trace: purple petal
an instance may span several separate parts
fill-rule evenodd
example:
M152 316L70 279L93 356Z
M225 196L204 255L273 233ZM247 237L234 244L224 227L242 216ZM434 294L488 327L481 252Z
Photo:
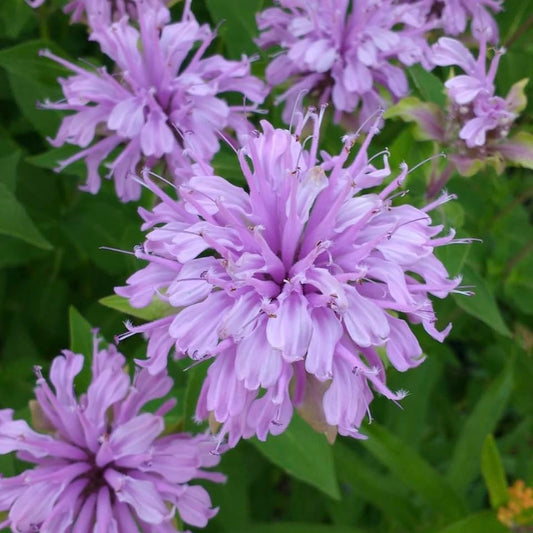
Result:
M292 362L304 358L308 348L311 337L312 329L312 323L308 307L307 300L301 295L293 291L285 300L281 302L275 316L271 316L267 322L266 333L268 341L272 347L281 350L285 360Z

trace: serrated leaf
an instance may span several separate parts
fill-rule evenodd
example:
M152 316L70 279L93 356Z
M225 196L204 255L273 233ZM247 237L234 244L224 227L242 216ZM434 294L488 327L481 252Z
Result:
M449 520L457 519L465 514L466 510L464 502L445 479L424 459L409 446L375 422L365 427L364 432L369 435L369 440L361 441L361 445L385 465L402 481L413 490L433 508L435 512Z
M0 183L0 234L17 238L35 246L47 250L51 250L52 246L43 236L34 224L23 206L18 201L12 192L8 189L4 183Z
M492 509L497 509L508 502L509 498L508 487L502 462L493 434L488 434L484 441L481 456L481 469L487 488Z
M236 59L240 59L243 54L252 54L257 51L257 46L253 43L253 38L257 36L257 28L255 20L255 15L261 8L262 4L262 0L206 0L207 7L215 24L223 23L218 32L225 37L225 43L227 47L229 57Z
M437 533L509 533L509 529L502 525L497 519L493 512L484 511L469 516L442 529ZM429 533L433 533L435 529L431 529L426 531Z
M330 497L336 499L340 499L340 494L336 477L331 446L327 442L326 437L316 432L295 413L289 426L280 436L269 436L264 443L254 438L252 441L256 448L272 462L280 467L292 476L317 488Z
M483 321L490 327L499 333L505 336L512 336L502 317L496 301L487 283L482 276L469 265L465 265L462 269L464 285L473 286L474 296L453 295L456 302L462 309L471 315Z
M486 390L477 403L464 425L456 445L448 470L447 479L456 490L462 493L467 489L469 484L479 473L479 458L481 454L482 445L486 435L493 432L499 420L503 413L513 386L513 361L511 360L502 373Z
M121 312L128 315L143 319L147 321L151 321L179 312L179 309L171 306L165 302L156 297L154 297L152 301L148 306L141 308L135 308L130 305L128 299L118 295L110 295L99 300L99 303L107 307Z

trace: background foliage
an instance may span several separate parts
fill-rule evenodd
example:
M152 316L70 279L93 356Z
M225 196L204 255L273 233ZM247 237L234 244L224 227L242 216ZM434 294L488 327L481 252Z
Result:
M495 510L508 500L507 483L519 478L533 485L533 407L531 391L533 380L533 227L532 222L533 174L526 169L508 169L503 176L489 170L469 178L453 176L447 187L460 198L440 210L443 224L457 228L459 235L480 238L484 243L443 248L441 258L452 275L462 272L465 284L475 286L475 297L457 296L436 304L442 324L453 321L454 328L443 346L420 334L427 360L422 366L406 374L389 371L391 386L411 391L400 407L377 397L372 408L374 422L363 429L370 438L364 442L340 438L331 446L297 417L284 435L263 442L243 442L223 456L220 469L229 476L226 486L209 486L213 501L221 510L206 530L258 533L456 532L487 533L508 530L497 522ZM59 97L60 67L37 55L38 49L49 48L66 57L100 61L98 49L88 41L84 25L69 25L59 0L50 0L35 12L21 0L2 0L0 7L0 352L0 407L15 407L19 416L29 417L27 402L33 396L33 364L44 365L64 347L90 353L90 325L97 325L108 340L122 331L127 311L120 300L109 295L137 268L135 257L100 249L104 246L128 250L142 240L135 205L119 204L108 181L96 197L77 190L86 172L83 165L74 165L58 176L51 170L68 150L51 150L45 138L55 134L60 118L55 112L38 110L36 102ZM200 20L222 25L213 49L235 59L242 53L262 54L252 68L261 75L268 59L254 46L254 13L262 7L262 0L195 0L192 7ZM507 53L502 59L497 80L500 95L524 75L525 65L533 65L532 1L508 0L497 18ZM375 153L388 146L392 153L391 163L397 166L403 159L412 166L435 152L432 143L415 141L410 125L390 120L372 146ZM205 367L186 371L176 363L171 370L180 404L173 420L177 426L196 431L191 416ZM446 70L432 73L411 69L412 95L443 105L442 81ZM430 162L409 176L409 202L422 206ZM219 174L239 183L237 164L229 149L216 156L215 167ZM341 130L325 123L322 135L323 148L339 151ZM143 354L142 338L133 338L120 345L127 357ZM530 102L519 126L533 133L531 118L533 86L526 87ZM0 470L8 476L17 471L16 461L2 456ZM279 124L279 110L272 109L269 118ZM154 200L146 194L141 203L148 204Z

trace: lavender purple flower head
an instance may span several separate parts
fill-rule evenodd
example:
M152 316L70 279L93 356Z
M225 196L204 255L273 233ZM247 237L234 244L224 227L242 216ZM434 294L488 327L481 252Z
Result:
M424 34L432 25L422 20L421 11L408 4L395 2L391 0L340 0L277 0L278 7L268 8L257 16L258 27L261 32L257 42L263 49L278 45L281 49L266 69L266 81L274 87L289 81L289 88L278 97L277 102L285 102L283 117L288 124L293 109L303 91L311 93L319 104L331 101L334 107L336 121L349 118L353 125L355 116L348 116L360 108L359 121L364 122L384 101L382 88L396 101L408 93L408 84L404 67L421 62L427 69L431 66L427 59L428 46Z
M87 22L90 28L108 25L126 16L133 20L139 19L139 10L148 9L152 9L156 14L157 25L161 25L169 22L170 14L165 2L162 0L71 0L64 6L63 11L67 14L71 14L71 22ZM30 6L36 8L41 6L45 0L25 0Z
M467 28L469 21L471 21L471 28L474 34L477 28L481 25L487 28L488 32L487 36L489 41L494 43L498 42L498 26L491 14L501 11L503 0L399 0L398 3L409 4L414 12L434 28L442 30L445 35L457 36L464 33Z
M99 44L103 52L116 63L112 73L103 68L82 68L45 50L41 54L54 60L73 72L72 76L60 80L66 100L57 103L45 102L44 108L71 111L63 120L56 137L50 141L55 147L70 143L83 149L59 164L58 172L80 158L86 161L88 176L84 189L94 194L100 187L100 166L105 160L109 171L106 177L113 178L117 194L122 201L137 200L140 194L140 186L134 178L141 166L152 167L163 162L167 174L179 183L191 176L196 161L209 162L219 148L219 133L229 127L243 139L251 129L245 114L263 100L266 93L262 82L250 74L250 60L244 55L240 61L229 61L218 55L203 57L215 34L207 25L199 25L190 9L190 1L185 2L182 20L176 23L158 26L158 11L139 0L136 5L139 11L139 30L125 17L110 25L101 25L94 28L90 38ZM236 93L253 103L230 105L220 95L228 92Z
M447 149L450 163L449 169L454 168L461 174L467 176L474 174L489 163L501 174L506 164L511 164L533 168L533 135L523 131L511 136L513 126L521 111L525 109L527 101L524 91L527 79L520 80L513 85L505 98L496 94L495 80L500 59L505 52L503 48L492 50L487 46L493 31L486 16L473 25L473 32L480 44L477 60L461 41L442 36L432 48L431 60L438 66L458 66L464 73L451 76L445 84L448 101L446 112L434 104L421 101L414 97L406 98L387 112L389 116L400 116L406 120L416 122L419 127L418 133L420 138L434 140ZM487 67L489 53L494 54Z
M84 356L67 350L53 360L50 372L52 388L37 367L36 401L33 406L35 431L24 420L13 420L13 410L0 409L0 454L16 452L19 459L35 466L13 477L0 477L0 510L9 511L8 518L0 524L0 528L9 527L15 532L67 533L114 532L129 533L134 531L165 532L177 531L176 510L183 522L203 528L217 510L212 508L208 493L201 486L188 484L195 479L206 479L218 482L225 480L221 474L204 470L217 464L220 457L212 454L213 442L207 435L192 437L187 434L164 434L164 416L176 404L174 399L166 401L153 413L140 411L149 402L163 397L171 390L172 380L164 373L154 375L143 369L136 373L133 382L124 370L125 359L112 344L106 349L99 349L99 339L95 336L91 368L92 380L85 394L76 397L74 381L83 369Z
M379 113L360 149L355 148L356 135L346 135L340 155L319 154L319 129L324 109L301 116L293 133L262 121L262 130L237 153L249 193L212 174L198 174L177 189L179 200L171 198L145 175L146 184L162 201L151 211L141 210L145 230L152 229L135 254L149 264L129 278L128 286L115 289L135 307L147 306L155 296L176 310L162 319L129 329L148 335L148 360L137 362L155 373L165 367L168 353L174 347L178 358L188 357L197 362L212 359L199 399L196 414L198 420L210 419L220 440L227 435L231 447L241 438L282 433L289 423L295 406L322 432L360 437L359 429L375 391L396 402L406 396L404 391L393 392L385 384L385 363L403 372L423 362L422 351L409 324L421 324L428 334L442 342L452 325L438 331L430 295L442 298L457 290L461 279L449 279L445 268L434 254L435 248L456 242L453 231L441 237L442 225L433 226L429 212L451 198L445 195L420 210L408 204L395 205L409 171L405 162L396 177L385 183L391 174L386 151L369 158L368 149L381 117Z

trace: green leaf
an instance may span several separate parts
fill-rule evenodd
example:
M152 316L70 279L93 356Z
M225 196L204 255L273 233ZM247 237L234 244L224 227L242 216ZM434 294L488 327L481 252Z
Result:
M439 107L444 108L446 103L446 98L444 84L437 76L426 70L419 64L411 66L407 70L412 80L420 95L428 102L432 102L438 105Z
M464 502L444 478L427 462L409 446L382 427L374 422L365 427L365 433L369 435L369 440L361 441L361 445L385 465L402 481L413 490L433 508L435 512L449 520L456 519L464 515L466 511Z
M237 186L241 186L246 185L246 180L240 167L238 159L234 151L229 148L223 146L215 155L211 162L216 174L222 177L231 183Z
M85 392L88 388L91 382L92 373L91 372L91 367L93 351L93 329L90 323L72 306L69 309L69 324L70 350L75 353L84 355L84 367L75 379L75 386L77 391Z
M493 435L489 434L485 439L482 450L481 459L481 469L487 487L492 508L497 509L508 502L509 498L508 487L502 461L497 447Z
M514 165L530 169L533 169L533 134L521 130L519 133L501 143L498 147L498 151L502 154L505 159Z
M362 533L362 530L351 527L328 525L322 525L291 522L278 522L280 523L258 524L252 524L241 530L237 531L233 533Z
M450 277L454 277L458 275L461 275L466 261L470 253L471 249L471 245L451 245L447 246L442 246L436 249L438 258L442 261L447 270Z
M465 423L456 445L448 470L447 479L454 488L461 493L465 492L471 482L479 472L479 463L483 442L487 434L492 433L504 411L513 386L513 361L512 358L501 374L486 390L478 401L471 414Z
M5 139L0 139L0 167L2 170L0 177L0 181L13 193L15 193L17 174L17 169L22 153L22 151L13 143Z
M150 304L143 308L135 308L130 305L128 299L118 295L110 295L99 300L99 303L107 307L135 317L140 318L146 321L152 321L179 312L179 309L171 306L165 302L161 301L156 295Z
M350 490L355 492L357 497L361 498L377 508L393 522L397 522L410 531L417 525L419 517L410 499L398 493L385 476L369 466L361 456L349 448L349 446L341 441L337 441L333 448L334 457L339 481Z
M220 465L217 466L217 471L223 472L227 477L226 482L222 484L209 484L208 491L212 500L220 508L211 526L215 526L212 531L237 531L245 528L250 519L250 483L258 462L263 458L257 457L258 453L251 446L242 444L222 454Z
M24 208L18 201L11 191L7 188L5 184L0 182L0 234L6 235L20 239L39 248L47 250L51 250L52 246L42 235L34 224Z
M37 155L27 157L26 161L35 166L52 170L56 169L60 161L65 160L69 158L80 151L80 146L65 145L60 147L52 149ZM85 179L87 175L86 165L82 159L71 164L63 172L64 174L68 174L80 177Z
M509 529L502 525L497 519L493 512L484 511L469 516L439 531L438 533L509 533ZM426 533L432 533L436 530L432 529Z
M31 22L33 18L31 9L29 9L26 3L19 0L3 0L0 3L0 37L4 38L13 39L17 38L27 24Z
M462 268L464 285L474 285L474 296L453 295L456 302L462 309L471 315L481 320L497 332L505 336L512 336L502 317L495 299L486 281L482 278L480 274L469 265L466 265Z
M324 435L317 433L295 413L289 426L281 435L269 437L264 443L256 439L252 441L259 451L271 461L286 471L290 475L315 487L334 499L339 499L340 495L335 472L332 450Z
M523 312L532 315L533 311L533 260L532 245L530 241L517 256L519 259L514 265L504 283L504 290L505 294L512 302L515 306Z
M444 366L444 359L439 352L444 349L440 346L431 353L424 363L415 372L395 373L388 377L388 385L393 390L401 388L414 392L402 400L401 409L391 401L387 403L387 425L394 433L398 437L407 444L411 445L413 449L418 450L424 433L427 429L428 412L432 412L432 405L430 399L436 384L441 380Z
M72 306L69 309L69 323L70 345L70 350L76 353L80 353L86 356L91 355L93 350L93 329L90 323Z
M0 235L0 268L16 266L28 263L47 254L47 252L41 249L28 244L27 243L16 238L2 235Z
M60 121L60 112L54 111L37 109L37 103L48 98L52 100L59 99L61 93L57 78L65 74L65 70L57 64L38 55L40 50L44 48L51 48L60 55L66 55L53 42L40 40L36 41L29 41L0 51L0 64L7 72L13 95L23 114L43 136L53 135L57 129Z
M387 109L384 115L384 119L399 117L406 122L413 122L417 125L413 132L415 138L419 140L431 140L444 141L444 130L445 118L443 112L436 104L429 102L423 102L419 99L415 97L407 97L402 99L396 104Z
M207 0L206 4L214 23L217 24L222 23L219 30L220 35L224 37L224 41L227 47L229 57L236 59L240 59L243 54L252 54L257 51L257 47L252 39L257 35L257 28L255 20L255 14L260 11L262 4L262 0Z
M105 195L103 190L96 198L86 194L81 195L75 206L61 221L60 229L68 238L82 258L90 261L98 267L112 275L120 274L122 276L138 267L138 260L134 256L110 250L102 249L102 247L108 247L120 250L132 250L134 245L142 240L138 218L133 204L119 205L115 196Z
M183 402L183 407L184 425L185 431L189 431L194 432L198 431L198 425L194 420L194 415L197 403L203 383L204 383L209 365L209 362L205 361L185 371L187 372L188 379Z

